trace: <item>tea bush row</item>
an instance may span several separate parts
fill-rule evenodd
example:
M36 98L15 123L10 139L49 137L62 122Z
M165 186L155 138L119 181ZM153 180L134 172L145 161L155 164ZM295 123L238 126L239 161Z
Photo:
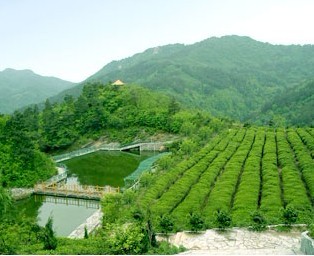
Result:
M266 218L271 223L276 223L278 220L278 212L282 206L281 193L280 181L279 172L277 166L277 158L276 147L275 132L270 130L266 132L266 139L262 159L262 185L261 194L260 209Z
M155 183L151 186L145 192L144 196L139 199L139 206L146 208L156 199L162 196L162 195L178 178L184 174L184 172L188 170L196 164L210 152L217 144L221 139L225 137L226 139L233 136L237 131L233 130L227 134L224 133L219 136L217 136L202 149L196 154L192 157L188 159L183 161L174 168L163 174L159 176Z
M265 141L265 133L264 129L259 129L256 133L255 140L251 151L246 161L237 193L236 193L232 210L232 218L235 225L240 226L244 226L248 224L251 218L250 214L257 210L260 188L261 161L263 148Z
M310 210L310 203L303 181L302 182L301 174L295 162L293 152L287 140L285 132L282 130L278 130L277 133L278 155L278 160L281 168L284 204L285 207L293 207L301 212Z
M302 141L307 147L310 152L312 159L314 158L314 137L308 132L304 129L298 128L296 130Z
M165 192L151 209L155 215L162 215L171 212L182 200L182 199L186 197L189 192L191 187L196 183L201 175L208 167L217 156L221 149L223 153L226 152L226 148L229 143L230 139L231 138L227 137L222 140L218 145L217 143L217 148L219 148L219 151L216 150L216 147L194 166L185 172L183 176L179 179L170 187L168 191ZM238 136L236 134L235 138Z
M206 199L212 188L220 172L224 166L229 160L232 155L236 150L240 143L232 140L221 154L218 155L218 156L201 176L197 184L194 185L190 192L182 203L177 206L174 210L172 214L180 223L182 225L187 222L188 214L201 214L202 208ZM243 139L244 134L242 131L241 135ZM236 140L238 141L239 136Z
M221 210L226 212L230 211L231 204L234 194L236 191L236 186L246 159L250 151L255 136L255 132L253 129L249 129L246 134L242 142L236 151L227 163L216 182L208 198L207 204L203 211L203 214L207 223L212 223L214 220L213 212L214 214L217 210Z
M289 129L287 132L287 137L293 149L299 164L299 166L301 169L304 180L308 188L311 198L312 203L314 203L314 161L310 155L306 147L302 142L300 138L294 130Z

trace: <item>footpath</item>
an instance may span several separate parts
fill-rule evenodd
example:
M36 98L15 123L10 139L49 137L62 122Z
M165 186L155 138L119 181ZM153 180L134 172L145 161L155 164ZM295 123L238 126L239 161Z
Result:
M272 230L261 232L255 232L244 229L235 228L224 232L220 232L216 230L208 230L200 234L181 232L175 234L169 237L169 242L177 246L182 245L189 250L181 254L187 255L200 254L227 255L288 255L303 254L300 250L301 231L279 232Z

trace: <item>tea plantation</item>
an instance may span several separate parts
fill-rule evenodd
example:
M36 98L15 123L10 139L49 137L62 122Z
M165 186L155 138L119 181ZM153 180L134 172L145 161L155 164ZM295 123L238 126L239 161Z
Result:
M204 219L207 227L215 226L215 214L218 210L229 213L234 226L246 226L251 222L253 212L259 212L266 220L268 224L277 224L282 223L282 211L287 208L295 210L298 214L298 223L307 223L313 218L314 192L314 128L276 129L270 128L243 128L236 130L231 129L217 136L194 156L182 162L159 177L142 195L139 199L139 206L150 210L152 216L160 216L169 215L174 221L178 229L186 229L191 215L196 214Z

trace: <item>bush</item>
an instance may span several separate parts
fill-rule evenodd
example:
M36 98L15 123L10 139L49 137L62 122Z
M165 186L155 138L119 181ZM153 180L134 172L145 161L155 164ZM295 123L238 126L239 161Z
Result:
M196 213L191 213L189 217L190 217L189 223L190 222L191 231L197 232L198 231L202 230L204 227L204 221L201 216Z
M231 218L229 214L224 211L220 210L219 209L216 213L216 224L217 224L219 229L221 230L225 230L227 228L231 226L232 219Z
M169 215L165 215L161 216L159 221L159 225L161 232L165 233L166 235L173 230L174 226L174 225L173 221Z
M255 231L262 231L266 229L266 221L264 217L261 213L256 211L252 215L252 230Z
M282 210L282 217L284 221L284 224L288 226L290 226L296 222L298 218L298 212L292 207L289 206L287 207L286 208Z

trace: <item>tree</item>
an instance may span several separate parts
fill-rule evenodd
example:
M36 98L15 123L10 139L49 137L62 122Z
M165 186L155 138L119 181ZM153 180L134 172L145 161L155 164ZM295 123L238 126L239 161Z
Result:
M161 231L167 235L167 234L173 230L174 226L174 225L173 221L169 215L164 215L160 217L159 224Z
M132 223L127 225L121 226L112 224L108 224L106 228L107 228L108 236L107 240L110 251L110 254L145 254L148 250L148 239L143 230L142 225Z
M3 215L11 205L12 202L11 197L7 190L5 189L0 185L0 217L1 219Z
M53 218L51 217L49 217L47 222L43 231L43 234L42 239L44 243L44 249L47 250L55 250L57 247L57 238L55 237L55 233L53 229Z
M89 238L88 231L86 226L84 226L84 239L88 239Z
M203 229L204 227L204 221L202 217L198 214L197 213L193 213L189 215L189 220L191 228L192 231L197 232Z

